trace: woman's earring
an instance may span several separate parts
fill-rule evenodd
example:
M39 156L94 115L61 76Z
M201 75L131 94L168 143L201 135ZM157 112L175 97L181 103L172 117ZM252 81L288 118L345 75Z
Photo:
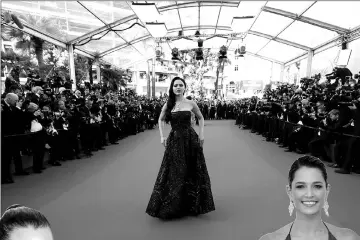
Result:
M325 201L323 208L326 215L327 216L329 217L329 211L328 213L329 205L327 201Z
M288 208L290 216L292 216L292 214L294 209L294 205L292 201L290 199L290 203Z

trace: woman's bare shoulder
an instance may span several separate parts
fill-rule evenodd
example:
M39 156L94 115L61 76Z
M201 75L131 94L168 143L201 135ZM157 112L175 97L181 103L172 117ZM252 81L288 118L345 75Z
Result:
M193 109L196 103L194 100L185 99L184 102L190 109Z
M330 232L337 238L335 239L342 240L360 240L360 236L354 231L350 229L346 228L337 227L337 226L327 223L326 222L327 228L328 226Z
M285 240L287 235L288 235L290 229L291 223L288 224L273 232L266 234L259 239L260 240Z

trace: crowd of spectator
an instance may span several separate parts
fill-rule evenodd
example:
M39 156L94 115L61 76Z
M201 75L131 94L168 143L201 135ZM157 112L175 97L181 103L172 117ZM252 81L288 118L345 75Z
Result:
M45 153L49 152L48 165L61 166L61 162L92 156L94 151L104 150L107 145L116 144L123 138L155 127L162 108L166 100L166 95L153 99L138 95L132 90L117 91L105 90L98 85L86 85L73 91L70 83L52 88L46 85L36 84L30 88L19 84L8 85L1 99L2 120L1 124L2 150L1 154L2 164L2 183L14 183L13 175L30 175L23 167L23 156L32 156L32 173L40 173L46 169ZM339 173L360 172L360 157L356 149L360 144L360 83L357 75L353 78L337 76L329 73L327 82L319 83L320 76L302 79L300 85L284 84L275 89L267 88L262 99L256 97L231 101L195 99L203 115L206 120L236 119L236 124L243 128L264 136L266 140L276 142L288 151L303 153L309 152L325 161ZM12 171L13 162L15 167Z
M77 86L77 90L73 91L71 81L53 81L57 84L48 84L30 73L27 83L23 86L17 81L10 77L5 82L6 87L1 100L2 121L1 125L2 149L2 183L14 183L13 175L30 175L29 171L23 167L24 156L32 156L32 173L42 173L46 168L47 163L53 166L61 166L61 161L67 161L91 156L92 152L102 150L109 144L117 144L119 140L129 135L138 133L156 126L162 107L166 101L166 94L154 99L149 99L144 96L140 96L130 89L122 91L111 91L99 85L93 85ZM217 119L225 119L234 118L234 105L221 101L195 99L206 120ZM49 157L45 159L46 151Z
M360 152L356 150L360 145L360 83L358 74L352 75L350 71L342 69L334 69L334 73L328 74L322 80L320 75L302 79L299 86L291 84L283 84L274 89L269 88L265 91L262 100L255 97L236 101L236 124L243 129L251 129L251 132L264 136L266 140L275 142L290 152L309 153L327 162L330 167L336 168L335 172L343 174L360 173Z
M46 169L46 162L53 166L61 166L61 161L67 161L91 156L94 151L103 150L108 144L117 144L120 139L139 133L147 129L151 129L155 126L163 104L163 98L151 99L137 95L130 88L123 91L105 91L98 85L88 85L75 91L71 90L71 84L61 86L57 88L52 88L41 84L33 85L30 89L19 84L14 84L8 87L2 95L1 104L1 136L2 184L14 182L13 174L18 175L27 175L31 174L23 166L23 159L27 156L32 156L32 173L40 173ZM45 152L49 152L49 158L44 160ZM11 168L14 162L15 171Z

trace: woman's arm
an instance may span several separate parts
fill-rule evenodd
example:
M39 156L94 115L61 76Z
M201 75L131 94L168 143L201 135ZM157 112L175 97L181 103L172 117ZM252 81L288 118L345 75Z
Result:
M195 102L193 101L192 100L192 104L193 106L192 111L196 116L198 118L199 124L199 136L200 140L204 140L204 119L202 114L199 108Z
M166 102L162 108L158 121L159 126L159 130L161 139L165 138L164 137L163 132L163 128L165 125L165 113L167 108L167 104Z

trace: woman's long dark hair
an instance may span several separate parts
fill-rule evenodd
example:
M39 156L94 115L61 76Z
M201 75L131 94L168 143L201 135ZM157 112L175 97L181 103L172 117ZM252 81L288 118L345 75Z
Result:
M169 96L167 102L167 108L165 114L165 122L168 123L170 122L171 118L171 112L175 105L176 99L175 100L175 95L173 91L173 86L175 81L177 80L181 80L184 84L184 85L186 89L186 84L185 80L179 77L176 77L172 79L169 90Z

